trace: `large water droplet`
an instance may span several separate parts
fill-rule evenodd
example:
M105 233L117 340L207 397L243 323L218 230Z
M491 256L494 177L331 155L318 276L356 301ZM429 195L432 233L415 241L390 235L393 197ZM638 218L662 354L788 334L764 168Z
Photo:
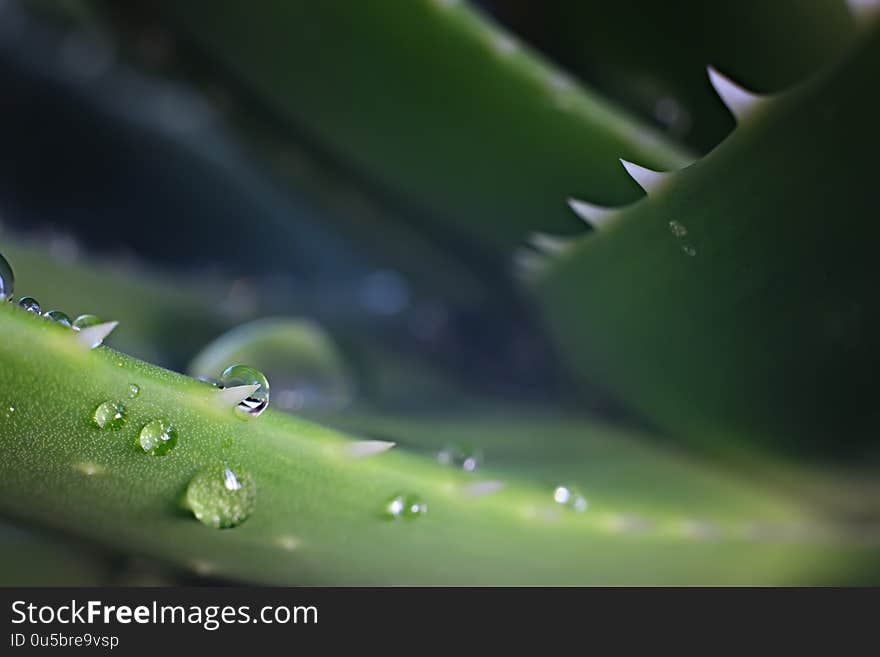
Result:
M438 452L437 457L438 462L444 465L454 466L468 472L472 472L476 470L482 462L482 452L479 450L469 445L460 443L455 443L446 446Z
M577 489L570 486L561 485L554 488L553 498L556 503L577 512L581 512L586 511L588 507L588 503L586 499Z
M140 393L140 386L132 382L129 386L129 398L133 399L137 397Z
M161 419L156 419L144 425L139 435L139 444L145 453L155 456L161 456L166 454L172 450L176 445L178 440L178 433L171 423Z
M6 259L0 253L0 302L13 299L12 298L14 287L14 276L12 268Z
M224 388L248 385L259 385L258 389L251 395L236 406L235 411L237 416L242 419L253 419L257 417L269 406L269 383L265 376L257 369L243 365L232 365L222 372L220 386Z
M97 316L89 314L84 314L77 317L72 323L72 327L77 330L79 330L103 323L102 320Z
M71 327L72 325L70 317L62 311L58 310L50 310L44 313L45 317L55 322L67 327Z
M384 509L384 514L390 518L404 518L411 519L419 517L423 515L427 512L427 505L416 495L409 493L397 493L386 502Z
M252 513L256 502L256 485L247 471L237 466L222 464L216 464L204 468L197 473L188 484L185 496L185 504L202 523L215 528L230 528L242 524Z
M32 297L24 296L19 299L18 305L22 308L28 311L39 315L41 311L41 307L38 301Z
M93 421L99 428L107 430L116 430L120 429L125 425L126 421L127 412L123 404L112 401L105 401L96 408L93 414Z

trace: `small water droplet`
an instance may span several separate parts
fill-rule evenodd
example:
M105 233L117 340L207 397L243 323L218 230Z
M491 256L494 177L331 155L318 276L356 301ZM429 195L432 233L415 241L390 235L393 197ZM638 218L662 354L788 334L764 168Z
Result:
M125 406L120 403L109 401L105 401L96 408L93 414L93 421L99 428L107 430L119 430L125 425L127 413Z
M18 304L20 307L32 313L40 314L41 310L39 302L33 297L24 296L19 299Z
M403 518L412 519L424 515L427 511L427 506L417 495L406 493L397 493L386 502L384 509L384 514L390 518Z
M678 221L674 220L669 222L669 226L670 230L675 237L681 237L686 236L688 232L686 226Z
M202 376L198 376L197 380L213 387L219 387L220 381L214 377Z
M560 505L578 512L586 511L588 507L588 503L585 497L576 489L569 486L561 485L554 488L553 498L556 503Z
M140 393L140 386L132 382L129 386L129 398L132 399L137 398Z
M692 257L696 255L697 253L696 248L690 245L685 245L683 246L682 247L682 251L687 255Z
M243 365L234 365L229 367L221 374L220 387L226 388L247 385L259 385L258 389L247 398L240 402L235 409L237 417L247 420L257 418L269 405L269 383L265 376L257 369Z
M97 316L90 314L84 314L79 316L72 322L72 326L75 330L79 330L102 323L102 320Z
M481 464L483 459L481 451L467 444L455 443L446 446L437 453L437 459L439 463L460 468L467 472L474 472Z
M138 439L141 447L145 453L155 456L161 456L166 454L172 450L176 446L178 439L178 433L171 423L161 419L155 419L148 423L142 428Z
M12 299L14 287L14 276L12 268L6 259L0 253L0 302L4 301L8 301Z
M256 485L247 471L237 466L222 464L217 464L203 468L197 473L188 484L185 496L185 504L202 523L215 528L229 528L237 526L244 522L252 513L256 502Z
M44 313L44 317L45 317L55 322L67 327L71 327L72 325L70 317L62 311L58 310L50 310Z

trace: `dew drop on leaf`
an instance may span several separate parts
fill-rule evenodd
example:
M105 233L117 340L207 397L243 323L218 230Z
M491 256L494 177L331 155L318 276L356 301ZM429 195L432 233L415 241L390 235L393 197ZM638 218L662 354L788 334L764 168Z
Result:
M697 251L695 250L697 249L690 245L684 245L682 248L683 252L687 255L692 257L696 255Z
M384 514L390 518L402 518L413 519L421 516L427 513L427 505L416 495L409 493L397 493L387 500L384 509Z
M14 276L12 268L6 259L0 253L0 302L4 301L8 301L12 299L14 287Z
M58 310L50 310L44 313L44 317L45 317L53 321L66 327L71 327L72 325L70 317L62 311Z
M239 466L226 464L215 464L202 469L192 478L187 487L184 502L198 520L213 528L230 528L240 525L252 514L256 503L256 485L249 473Z
M474 472L481 464L483 459L481 451L467 444L459 443L453 443L440 450L437 454L437 459L440 464L456 467L468 472Z
M79 316L72 322L72 326L74 329L79 330L102 323L102 320L97 316L89 314L84 314Z
M140 393L140 386L132 382L129 386L129 398L133 399L137 397Z
M674 220L669 222L669 226L670 230L674 236L679 238L686 236L688 232L686 226L678 221Z
M258 385L257 390L237 405L235 409L236 415L241 419L249 420L258 417L269 405L269 383L265 376L257 369L243 365L233 365L223 371L220 381L220 387L225 388L249 385Z
M588 503L586 499L576 488L565 485L559 485L554 489L553 498L556 503L567 508L577 512L582 512L586 511L588 507Z
M111 401L106 401L97 406L93 414L93 422L100 428L106 430L116 430L120 429L125 425L126 421L127 412L124 405Z
M39 302L33 297L24 296L19 299L18 304L20 307L28 311L36 314L40 314L41 310Z
M178 439L178 432L171 423L161 419L155 419L148 423L142 428L138 438L139 444L145 453L154 456L163 456L172 450L176 446Z

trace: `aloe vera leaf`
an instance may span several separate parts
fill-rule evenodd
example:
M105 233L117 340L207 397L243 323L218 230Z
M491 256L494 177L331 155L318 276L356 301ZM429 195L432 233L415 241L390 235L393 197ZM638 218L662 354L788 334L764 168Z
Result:
M268 2L255 11L233 2L162 3L161 11L167 22L193 39L291 123L303 129L335 155L446 226L482 245L510 248L526 230L573 231L562 200L573 191L592 195L607 203L632 201L639 192L616 166L616 157L629 156L662 168L688 162L690 157L580 86L463 4L421 0L406 3Z
M391 451L362 460L352 455L352 441L328 429L270 410L254 421L243 422L217 403L216 390L192 379L140 362L107 348L82 349L68 330L5 303L0 309L0 397L16 410L0 415L0 506L4 514L86 537L107 547L191 567L195 572L244 581L309 584L556 583L843 582L858 574L862 581L873 578L875 552L869 546L821 533L808 540L774 537L757 540L734 533L710 541L664 516L652 532L620 532L603 512L557 513L545 487L506 477L503 490L476 497L465 488L473 480L419 456ZM189 481L203 466L237 461L257 484L255 512L237 528L219 531L196 521L178 505ZM179 433L178 447L163 457L146 456L135 442L141 426L157 417L169 418ZM102 431L90 424L97 403L124 395L133 381L141 387L139 397L128 401L127 423L118 431ZM782 500L762 498L760 504L745 490L742 504L756 517L813 525L810 514ZM398 490L418 494L428 505L428 513L414 521L382 519L383 503Z
M583 378L601 382L672 434L712 448L738 451L748 444L803 457L822 450L870 456L878 416L873 383L880 358L874 246L878 237L873 180L874 155L880 148L880 96L869 85L878 75L880 39L875 25L840 62L799 87L747 109L737 105L735 88L719 83L742 120L731 136L709 155L685 169L668 176L644 200L607 217L598 233L581 237L534 270L536 293L572 367Z
M624 0L620 2L548 0L536 6L526 4L508 12L507 20L529 40L538 39L542 49L612 98L665 126L670 133L705 151L719 143L734 125L727 112L705 81L705 66L713 65L748 87L763 93L776 92L801 81L842 54L853 39L857 25L843 0L777 0L769 3L762 0L683 0L661 3L642 0Z

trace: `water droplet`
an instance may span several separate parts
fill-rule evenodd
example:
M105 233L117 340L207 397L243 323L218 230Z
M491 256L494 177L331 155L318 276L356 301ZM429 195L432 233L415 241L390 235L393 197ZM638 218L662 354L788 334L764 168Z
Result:
M697 249L690 245L684 245L682 248L683 252L687 255L692 257L696 255L697 251L695 250Z
M102 320L97 316L89 314L84 314L77 317L72 323L72 327L77 330L79 330L103 323Z
M140 386L132 382L129 386L129 398L132 399L136 398L140 393Z
M553 498L556 503L560 505L578 512L586 511L588 507L588 503L585 497L576 489L569 486L561 485L554 488Z
M99 428L107 430L116 430L120 429L125 425L126 421L127 412L123 404L111 401L105 401L96 408L93 414L93 421Z
M50 310L44 313L44 317L49 319L66 327L72 327L71 320L67 314L62 311L58 310Z
M669 226L670 230L674 236L679 238L686 236L688 232L686 226L678 221L674 220L669 222Z
M479 450L467 444L454 443L447 446L438 452L437 457L438 462L444 465L454 466L468 472L473 472L482 464L482 452Z
M215 528L230 528L242 524L252 513L256 502L256 485L247 471L237 466L222 464L216 464L204 468L197 473L188 484L185 496L185 504L202 523Z
M14 287L14 276L12 268L6 259L0 253L0 302L11 300L12 298Z
M243 365L232 365L222 372L219 386L225 388L247 385L260 385L258 389L247 398L240 402L235 409L236 415L241 419L253 419L257 417L269 406L269 383L265 376L257 369Z
M32 297L24 296L19 299L18 304L21 308L33 313L40 314L41 310L39 302Z
M427 511L427 505L417 496L413 494L403 493L398 493L391 497L386 503L384 509L385 515L390 518L402 518L413 519L425 514Z
M139 444L145 453L155 456L161 456L166 454L172 450L176 446L178 439L178 433L171 423L161 419L155 419L145 425L141 430L139 437Z

